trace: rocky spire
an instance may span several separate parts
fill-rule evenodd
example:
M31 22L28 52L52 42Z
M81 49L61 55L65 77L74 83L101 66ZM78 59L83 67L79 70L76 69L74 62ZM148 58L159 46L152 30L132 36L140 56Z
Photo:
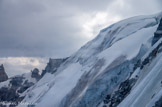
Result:
M1 65L0 66L0 82L6 81L8 78L8 77L5 71L3 64Z
M49 73L55 73L56 72L58 67L69 58L67 56L67 58L53 59L50 58L48 63L45 69L44 71L43 69L41 76L42 76L46 75L44 74L48 72Z
M34 78L36 78L38 81L41 77L41 74L40 76L39 71L36 67L32 72L32 73L31 77Z

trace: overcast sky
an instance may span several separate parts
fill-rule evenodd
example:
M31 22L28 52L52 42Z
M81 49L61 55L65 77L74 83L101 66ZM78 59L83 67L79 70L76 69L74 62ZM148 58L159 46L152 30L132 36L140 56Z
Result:
M30 62L34 61L38 62L37 67L41 66L43 68L47 62L47 58L51 57L54 58L66 57L70 55L77 50L84 44L88 41L94 38L101 29L113 23L126 18L138 15L153 14L162 11L162 0L101 0L0 0L0 63L5 63L7 71L11 73L11 67L16 67L12 69L12 74L16 74L21 71L21 72L29 70L35 67L33 63L29 64L30 63L25 64L22 68L22 61Z

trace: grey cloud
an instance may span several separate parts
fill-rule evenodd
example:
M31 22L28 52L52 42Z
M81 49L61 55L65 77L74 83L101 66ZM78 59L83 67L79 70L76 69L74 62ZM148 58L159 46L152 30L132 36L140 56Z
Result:
M162 12L162 0L157 0L158 2L158 6L161 10Z
M0 58L0 63L3 63L5 68L5 70L8 76L10 77L15 75L19 75L23 73L29 72L35 68L39 68L40 72L41 71L45 68L47 61L48 63L48 58L30 57L26 58L28 57L18 57L20 58L14 57L10 57L6 58Z
M81 15L85 13L91 15L91 13L98 11L102 11L106 12L107 8L109 13L113 16L118 15L123 18L145 13L147 14L155 12L160 10L159 4L160 0L150 0L148 3L148 0L123 0L125 7L121 8L117 6L110 9L112 3L121 1L119 0L61 0L5 0L1 0L0 3L0 57L6 57L11 56L15 57L24 56L30 56L34 57L38 56L57 57L63 57L68 56L75 51L88 40L81 31L82 31L82 23L78 19L82 18ZM127 6L131 8L127 9ZM145 5L145 8L142 6ZM144 4L147 3L147 5Z
M96 11L102 11L100 10L104 11L112 2L118 1L116 0L101 0L103 1L99 0L61 0L63 1L70 5L74 6L82 10L83 11L91 11L89 12Z
M121 1L123 5L118 7L119 8L113 8L113 9L111 8L113 14L115 14L119 15L124 18L133 17L133 16L142 15L147 15L157 13L161 11L162 11L162 6L161 8L162 2L161 0L148 0L150 1L146 0L121 0Z
M65 55L64 53L66 53L66 55L70 55L72 51L74 51L81 45L84 40L81 36L76 33L80 31L81 27L73 20L78 17L74 15L63 16L62 12L60 15L56 14L55 13L56 10L48 10L47 5L43 5L44 2L40 3L33 2L32 0L23 0L23 2L20 0L15 1L11 2L4 0L1 5L2 5L0 13L0 24L0 51L0 55L1 57L8 56L48 56L61 57ZM64 13L68 13L68 10L67 12Z

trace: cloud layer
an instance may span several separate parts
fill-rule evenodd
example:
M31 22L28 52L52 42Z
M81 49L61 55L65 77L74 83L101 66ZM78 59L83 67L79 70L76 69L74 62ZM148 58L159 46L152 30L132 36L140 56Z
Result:
M82 45L95 36L99 31L102 28L124 18L140 14L149 14L154 13L160 11L161 7L159 4L162 1L158 0L150 0L149 2L146 0L103 0L102 2L98 0L64 0L19 0L1 0L0 3L0 53L0 57L10 57L8 56L15 57L23 56L38 57L42 56L53 57L63 57L69 55L75 51Z
M40 74L41 72L45 67L48 60L47 58L30 57L9 57L7 58L0 58L0 64L3 63L4 67L6 72L9 77L16 75L19 75L26 72L32 72L30 71L34 69L35 68L39 68L40 70Z

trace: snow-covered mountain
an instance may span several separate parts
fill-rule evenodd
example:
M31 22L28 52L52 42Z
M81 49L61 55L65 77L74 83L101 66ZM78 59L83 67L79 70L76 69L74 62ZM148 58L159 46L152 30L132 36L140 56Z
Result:
M161 107L162 97L162 56L162 12L157 14L148 16L139 16L123 20L108 27L100 31L96 38L86 44L82 47L75 53L69 57L64 59L50 59L50 60L42 74L42 78L32 86L20 95L24 96L23 102L30 103L27 105L23 105L20 103L17 107L25 107L23 106L36 107L117 107L115 106L124 107Z
M40 73L39 75L39 70L37 69L35 69L31 72L20 75L12 76L14 77L8 78L8 77L4 69L3 65L0 65L2 71L3 69L3 74L5 74L5 77L7 77L4 81L0 82L0 107L7 107L8 104L9 107L13 107L15 106L20 102L23 100L24 96L23 97L22 93L37 82L41 77ZM4 76L4 75L0 76L0 77Z

